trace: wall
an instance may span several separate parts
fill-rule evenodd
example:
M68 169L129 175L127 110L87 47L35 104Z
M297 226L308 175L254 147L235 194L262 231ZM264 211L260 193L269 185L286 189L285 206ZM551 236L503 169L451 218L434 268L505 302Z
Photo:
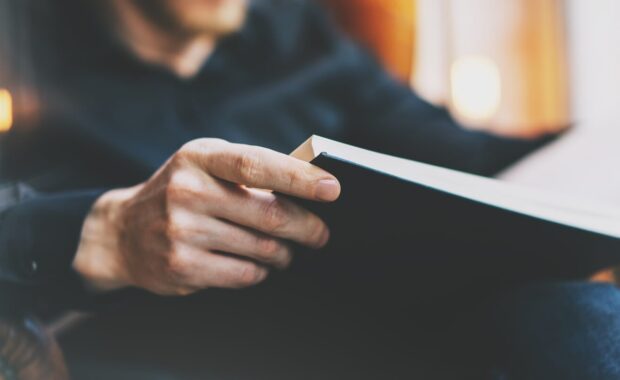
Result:
M406 82L410 80L415 64L414 60L415 46L416 0L321 0L326 5L332 9L337 19L347 32L376 53L379 58L388 70L401 81Z
M564 18L564 0L418 0L418 38L417 69L414 85L422 95L435 102L454 105L455 94L460 94L459 98L483 99L488 95L484 88L492 90L498 86L485 86L491 77L468 75L469 90L463 95L463 91L456 91L454 76L449 80L452 65L462 58L481 58L489 61L490 69L498 69L500 78L500 102L491 116L481 120L470 120L460 117L463 122L472 126L513 135L527 135L560 129L568 124L568 110ZM457 107L453 107L457 116L465 116Z
M569 38L569 44L572 118L578 127L597 128L608 128L620 122L620 0L566 0Z

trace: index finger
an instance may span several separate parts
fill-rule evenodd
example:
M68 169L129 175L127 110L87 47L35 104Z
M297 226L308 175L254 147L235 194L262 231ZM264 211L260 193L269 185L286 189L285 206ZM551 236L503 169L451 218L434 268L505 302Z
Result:
M252 187L267 189L296 197L313 200L328 201L333 201L337 199L340 193L340 185L337 179L329 173L309 163L287 155L265 148L241 144L224 143L206 147L204 155L199 153L202 148L198 147L198 153L193 161L205 171L218 178L231 182Z

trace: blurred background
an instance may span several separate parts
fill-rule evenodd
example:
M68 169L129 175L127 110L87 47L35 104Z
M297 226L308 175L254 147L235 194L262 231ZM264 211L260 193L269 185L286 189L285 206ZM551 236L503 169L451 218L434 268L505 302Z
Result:
M450 107L457 117L473 127L490 129L506 134L530 134L542 131L552 131L585 121L601 123L613 122L616 116L616 90L620 84L620 26L615 19L620 10L620 3L613 0L580 1L576 0L362 0L324 0L335 7L346 28L363 40L382 57L384 62L396 76L410 83L421 94L432 102Z
M620 9L618 0L310 0L322 3L346 32L373 51L394 76L433 103L448 107L461 122L469 127L512 136L532 136L542 133L572 130L557 143L542 150L503 176L506 180L620 205L620 177L613 162L620 162L618 112L616 91L620 86L620 25L617 21ZM47 14L46 7L53 6L53 1L21 0L0 0L0 137L14 126L24 129L36 124L39 101L37 94L38 73L33 70L33 59L46 60L45 52L33 52L30 30Z
M459 119L474 128L490 129L505 134L527 135L545 131L555 131L580 122L597 120L600 125L614 120L615 89L620 87L620 29L615 16L619 14L620 4L614 0L431 0L320 0L332 11L345 29L375 52L397 78L412 85L419 93L432 102L450 107ZM33 118L36 111L36 74L30 68L28 31L32 15L43 11L36 1L0 0L0 131L7 131L16 119Z
M542 130L551 131L586 121L602 125L616 118L616 90L620 84L620 26L615 18L620 13L620 3L613 0L594 0L585 2L576 0L358 0L325 0L334 5L347 28L360 37L379 54L395 75L408 82L423 96L435 103L449 106L458 117L473 127L490 129L509 134L531 134Z
M320 2L331 12L339 25L354 38L374 52L396 78L409 85L431 102L448 107L461 122L469 127L512 136L528 136L571 129L558 143L546 148L504 175L506 180L620 204L620 180L614 162L620 162L617 143L620 139L620 129L616 126L618 117L616 92L620 85L620 24L616 21L620 11L620 2L615 0L309 0ZM39 52L35 58L29 32L53 1L19 0L0 0L0 136L18 124L22 129L36 124L39 101L37 94L38 73L32 69L34 59L47 59Z

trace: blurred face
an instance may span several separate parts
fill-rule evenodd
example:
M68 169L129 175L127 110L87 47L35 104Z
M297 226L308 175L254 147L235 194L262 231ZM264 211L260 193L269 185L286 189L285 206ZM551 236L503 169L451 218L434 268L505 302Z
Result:
M136 5L154 22L171 31L182 34L209 34L219 36L229 34L238 30L243 26L248 6L248 0L134 0Z

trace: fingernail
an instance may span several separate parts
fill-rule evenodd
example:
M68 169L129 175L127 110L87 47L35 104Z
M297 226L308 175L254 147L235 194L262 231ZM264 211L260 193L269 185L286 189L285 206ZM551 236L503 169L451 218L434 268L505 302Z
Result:
M316 197L321 200L326 201L332 201L337 199L339 195L340 191L340 186L337 180L333 179L323 179L318 182L316 189Z

